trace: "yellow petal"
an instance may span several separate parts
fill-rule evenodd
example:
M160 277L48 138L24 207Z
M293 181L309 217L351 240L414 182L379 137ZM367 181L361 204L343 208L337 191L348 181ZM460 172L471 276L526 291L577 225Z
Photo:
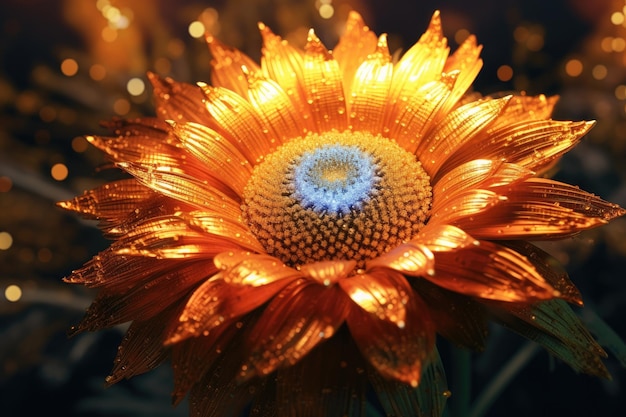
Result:
M292 101L285 91L275 81L258 76L252 75L247 75L249 84L247 96L252 105L256 108L263 121L266 128L273 130L273 136L279 138L281 143L299 137L305 136L307 132L307 122L301 113L298 112L294 106Z
M173 124L172 132L190 153L204 164L205 169L215 178L219 179L231 188L238 196L242 195L245 186L251 175L252 167L249 161L234 146L215 131L203 125L190 122L182 124Z
M230 47L224 44L212 35L208 34L205 38L212 56L211 65L211 84L216 87L223 87L232 90L245 97L248 87L248 83L242 67L246 68L248 72L255 73L260 71L260 67L250 58L235 48Z
M434 263L434 258L433 254L428 247L417 242L407 242L378 257L371 260L366 263L368 271L376 267L380 267L389 268L403 273L409 275L420 276L424 274L428 274L433 273Z
M360 14L354 11L350 11L347 19L345 32L341 36L337 45L333 50L333 55L337 61L343 75L343 83L347 97L351 94L349 90L352 85L355 73L361 64L369 55L375 51L377 43L377 37L365 24Z
M246 100L237 94L227 89L221 88L215 88L201 83L201 86L206 98L204 102L209 112L213 117L210 127L218 132L228 140L250 161L255 164L260 162L263 157L278 146L278 138L274 136L274 132L270 131L263 125L262 120L254 107Z
M446 73L458 72L457 79L451 96L445 107L445 112L449 111L468 90L471 86L482 67L483 63L479 56L482 49L482 45L477 45L475 36L470 34L466 39L459 47L447 60L443 70Z
M304 126L308 132L314 129L314 125L312 121L304 89L303 62L303 52L291 46L284 40L275 34L266 26L260 22L259 27L263 41L261 64L262 71L265 76L275 81L286 93L292 102L296 113L301 114L306 124Z
M361 64L356 72L349 97L349 122L353 131L368 131L375 134L383 131L383 123L393 71L393 66L387 45L386 36L381 35L376 51L372 54Z
M486 159L479 159L467 162L456 167L447 173L433 185L433 203L431 212L438 212L455 199L458 194L465 193L469 190L474 189L482 189L495 191L498 187L502 187L520 182L532 176L533 172L520 166L499 161L495 161Z
M427 132L433 128L433 124L442 110L451 93L455 80L454 75L438 81L429 82L416 91L407 91L400 94L397 99L390 100L385 117L385 129L389 129L384 134L395 141L409 152L416 152L421 145L423 138Z
M418 42L409 49L395 66L393 79L390 92L390 99L393 101L403 94L412 95L426 83L440 79L449 51L446 38L443 35L440 14L437 10L433 15L427 31L421 37Z
M346 105L343 88L341 71L337 62L311 29L308 36L303 63L305 98L310 108L311 116L316 128L317 133L322 133L332 130L344 131L347 127Z
M502 160L522 166L537 172L541 171L547 168L562 155L574 147L579 141L593 126L596 122L578 122L543 120L525 121L508 124L501 124L496 128L489 128L465 142L461 147L457 148L442 166L440 172L446 172L453 167L474 159L484 159ZM500 118L507 117L503 113Z
M282 280L292 278L302 277L303 274L299 271L289 267L276 258L268 255L239 251L228 251L220 254L215 257L214 262L217 267L223 270L222 279L226 282L233 285L240 285L256 287L270 284Z
M485 130L498 116L509 101L510 97L494 100L484 100L466 104L458 108L444 118L436 128L428 134L420 144L416 152L424 168L431 178L435 181L441 167L456 150Z
M148 72L147 76L153 87L153 91L157 115L163 120L173 120L177 122L193 122L205 124L209 123L210 117L203 103L203 96L202 92L198 86L175 81L170 78L162 78L154 73Z

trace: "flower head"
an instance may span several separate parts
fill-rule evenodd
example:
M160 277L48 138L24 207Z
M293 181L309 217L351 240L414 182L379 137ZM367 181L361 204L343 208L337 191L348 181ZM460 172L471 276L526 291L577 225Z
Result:
M129 175L59 205L97 219L113 244L65 280L101 289L75 333L131 321L108 383L142 373L171 357L175 374L175 402L191 392L192 410L204 415L219 415L250 404L253 413L278 410L279 414L361 415L367 389L375 389L386 412L399 415L440 415L446 396L445 378L435 346L436 333L463 347L482 349L489 318L537 341L576 370L603 376L608 374L600 359L604 354L565 302L583 304L578 290L550 255L526 241L567 237L625 214L624 210L574 186L542 177L594 124L549 119L557 98L524 95L489 98L467 92L481 67L480 47L472 35L452 55L442 34L439 13L435 13L424 36L395 63L383 35L377 38L353 11L338 45L331 53L311 31L304 51L295 49L260 23L263 45L261 65L207 35L212 60L211 84L188 85L152 74L158 117L110 122L113 137L87 137Z

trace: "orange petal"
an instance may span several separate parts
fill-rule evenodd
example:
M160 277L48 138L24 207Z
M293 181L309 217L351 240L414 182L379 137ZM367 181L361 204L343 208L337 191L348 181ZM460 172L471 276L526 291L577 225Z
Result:
M356 261L352 260L335 260L329 261L317 262L303 265L299 269L302 274L313 279L322 285L329 286L345 278L353 271L356 266Z
M260 67L249 57L237 49L225 45L212 35L208 34L205 38L212 56L211 65L211 85L218 87L223 87L236 92L245 98L248 87L248 83L242 69L243 66L250 72L254 73L260 71Z
M474 189L467 189L458 192L449 199L442 202L432 209L429 224L436 225L444 225L451 224L458 226L464 221L469 222L473 221L474 217L501 203L506 198L490 190Z
M429 223L424 227L412 241L412 242L421 244L429 248L432 252L453 251L473 245L480 244L477 240L462 230L454 226L448 225L438 225Z
M584 230L604 224L614 218L626 214L626 210L615 204L605 201L594 195L581 190L575 186L547 179L531 178L505 190L506 198L490 209L477 214L471 218L460 218L454 223L478 238L497 239L547 239L572 235Z
M278 146L278 138L274 136L274 133L265 127L262 119L254 107L247 100L230 90L218 87L212 87L205 84L199 84L205 96L204 102L208 111L213 117L212 122L209 126L223 136L243 154L247 160L257 164L269 153Z
M433 204L431 209L431 213L436 213L442 210L461 195L471 193L469 190L478 189L497 191L499 187L504 187L524 180L532 176L533 172L520 166L497 161L481 159L482 160L473 160L458 166L453 169L440 178L433 186Z
M252 348L248 359L242 369L240 376L244 380L256 375L266 376L278 368L295 364L320 343L334 335L347 316L350 301L337 286L325 287L310 280L301 279L293 282L276 295L264 311L249 336L249 343Z
M308 131L306 119L295 108L292 101L285 91L273 80L264 78L259 75L248 75L249 86L247 96L249 100L263 119L264 124L269 129L273 130L273 135L279 139L281 143L298 137L305 136Z
M555 160L575 146L579 141L591 128L596 122L568 122L548 120L538 120L536 121L524 121L516 123L508 123L497 128L489 128L466 142L453 153L441 168L441 172L446 172L456 166L468 161L481 158L497 160L502 160L519 165L534 171L541 171L551 166Z
M365 24L360 14L355 11L350 11L347 19L345 31L341 36L337 45L333 50L333 55L337 61L343 75L343 83L346 94L349 98L350 91L349 90L352 85L355 74L361 63L367 59L369 54L375 51L377 43L377 37Z
M264 304L278 293L289 282L275 282L271 284L258 287L230 285L222 279L221 272L205 282L195 290L187 302L184 309L179 318L177 326L171 331L165 343L170 344L175 344L192 337L205 336L219 326L224 325L238 319Z
M366 263L368 272L374 268L379 267L389 268L403 273L409 275L420 276L424 274L430 274L434 272L434 255L428 247L418 242L409 241L376 258L371 260Z
M416 91L403 91L397 99L390 100L385 118L385 124L389 129L388 136L393 139L401 146L410 152L414 152L418 149L425 134L433 127L433 123L441 112L451 93L456 77L444 77L441 81L433 81L426 84Z
M354 275L348 278L339 281L339 285L353 301L356 304L368 313L372 314L381 320L387 320L400 327L405 326L406 316L406 311L405 306L412 291L405 278L401 273L386 269L378 268L367 273Z
M303 60L303 52L293 47L280 37L276 35L264 24L260 23L259 27L263 41L261 64L263 74L278 83L290 98L293 104L295 112L301 115L305 122L306 131L310 131L314 129L314 125L311 119L310 110L306 98L304 89Z
M444 111L448 112L469 89L483 66L483 61L479 57L482 49L482 45L477 45L475 36L470 34L466 39L459 47L447 60L443 70L444 73L458 73L450 99L447 102Z
M306 101L309 105L312 118L318 133L323 133L331 130L344 131L347 127L346 105L342 82L342 74L337 62L311 29L307 41L303 64L303 80Z
M268 255L239 251L230 251L219 254L215 257L214 262L217 267L223 270L222 279L229 284L256 287L267 285L285 279L301 277L302 273L295 269L289 267L274 257Z
M170 263L169 268L160 270L160 275L154 276L146 276L141 278L133 277L127 282L127 286L124 292L113 294L106 291L106 286L98 295L87 311L79 325L72 328L72 334L104 328L134 320L143 321L155 316L169 306L180 301L195 284L209 277L216 272L216 268L208 262L179 262L174 266Z
M423 85L429 82L437 80L441 77L445 63L449 53L449 49L446 38L443 35L440 14L437 10L433 15L427 30L421 37L418 42L414 45L406 52L395 66L393 79L390 91L390 101L398 99L402 94L409 95L415 94Z
M381 35L375 52L369 55L356 71L349 95L347 95L349 102L349 122L353 131L368 131L375 134L383 131L383 123L385 111L388 101L388 94L393 72L393 66L387 44L386 35Z
M204 335L185 340L168 347L171 351L171 357L172 367L174 374L174 389L172 394L174 405L178 404L183 398L192 385L201 379L203 375L209 371L218 359L221 353L227 349L234 336L240 331L239 326L232 323L226 323L212 330L206 337ZM167 328L162 322L161 328ZM177 322L177 317L173 319Z
M146 321L134 321L127 330L119 347L112 371L105 379L107 386L118 382L123 379L128 379L134 376L139 375L153 369L167 359L169 348L165 347L162 343L165 337L165 330L167 327L162 324L171 322L175 317L178 312L177 308L168 308Z
M454 152L464 144L480 134L484 130L497 118L511 97L505 97L497 100L483 100L466 104L456 109L445 117L420 143L416 153L424 168L435 183L440 169Z
M142 184L164 195L199 208L215 210L222 214L235 213L240 210L238 202L220 190L212 186L208 179L200 179L174 167L151 163L119 162L117 165L133 176Z
M175 81L169 77L163 78L154 73L148 72L147 76L153 87L153 93L155 100L156 114L163 120L173 120L179 123L192 122L207 124L211 118L203 104L204 95L198 86Z
M527 258L533 265L541 276L554 288L561 293L561 298L569 302L575 303L579 306L583 306L582 295L574 283L570 280L567 272L557 259L530 243L525 241L509 241L502 244L509 247Z
M252 169L250 162L234 146L215 131L203 125L191 122L182 124L172 124L172 133L177 137L191 154L204 164L205 169L214 177L221 180L233 190L240 197L244 188L251 175Z
M537 96L517 95L512 97L498 119L492 124L489 130L494 131L505 126L516 124L519 122L542 121L549 119L559 98L558 96L547 97L542 94Z
M422 301L413 293L408 298L406 307L406 318L403 328L386 320L382 320L360 308L352 308L347 318L347 324L352 335L364 357L372 364L377 371L385 377L398 380L414 387L418 387L423 368L434 349L435 336L434 329L427 310Z
M107 221L114 222L119 221L127 217L129 213L134 210L149 198L153 197L156 193L152 190L139 183L134 179L122 179L124 180L113 181L105 184L92 190L86 191L81 195L70 200L57 203L62 208L80 213L89 218L103 219Z
M468 247L454 252L439 252L435 254L435 275L423 275L427 279L437 285L455 292L481 298L511 302L519 301L524 302L529 302L558 297L562 295L549 284L528 259L511 249L486 241L481 241L480 245Z

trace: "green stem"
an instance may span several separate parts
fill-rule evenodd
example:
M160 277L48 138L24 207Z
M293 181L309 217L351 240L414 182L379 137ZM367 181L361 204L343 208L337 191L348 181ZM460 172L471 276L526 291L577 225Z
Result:
M513 379L530 361L539 351L539 345L533 342L527 342L500 371L491 381L477 399L472 408L471 414L466 414L470 417L480 417L484 416L490 407L495 401L504 389Z
M470 352L464 349L452 347L452 360L453 364L452 383L452 397L450 402L451 410L452 417L467 417L469 413L471 390L471 361Z

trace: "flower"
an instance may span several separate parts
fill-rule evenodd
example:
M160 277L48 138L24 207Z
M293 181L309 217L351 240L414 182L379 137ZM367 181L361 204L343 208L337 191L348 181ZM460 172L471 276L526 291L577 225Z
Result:
M367 390L374 389L385 412L398 415L440 415L449 394L435 345L436 333L461 346L480 350L485 344L488 320L496 321L537 342L578 371L607 377L601 358L605 355L566 303L582 305L581 295L553 257L527 241L562 238L605 223L626 211L576 187L541 176L590 129L594 123L550 120L556 97L516 95L499 98L482 97L468 91L482 64L475 38L470 36L451 56L436 11L424 36L395 63L383 35L377 38L352 11L344 35L331 53L311 30L304 51L295 49L260 23L263 46L261 64L207 35L212 61L211 83L194 86L149 74L155 92L157 117L109 122L113 137L87 137L130 177L105 184L59 206L97 219L112 244L65 280L101 290L74 333L132 321L118 353L109 383L140 374L171 358L175 376L174 402L190 393L192 414L223 415L250 407L251 413L361 415Z

